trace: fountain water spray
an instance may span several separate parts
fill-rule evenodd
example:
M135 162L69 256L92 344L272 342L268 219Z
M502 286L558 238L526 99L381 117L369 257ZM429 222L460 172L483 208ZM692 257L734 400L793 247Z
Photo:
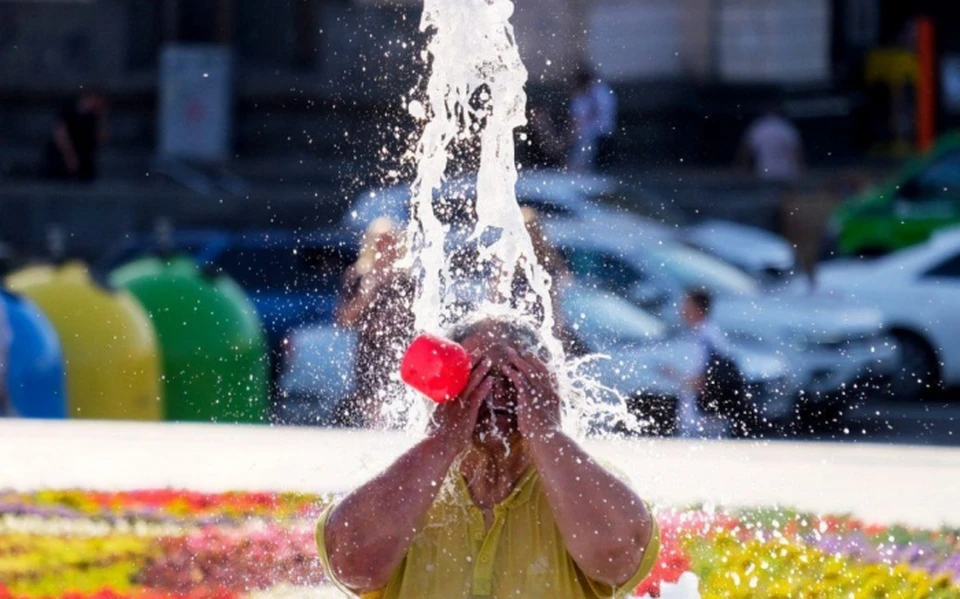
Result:
M484 299L470 308L473 319L480 315L515 320L539 331L564 397L564 427L582 433L591 419L633 421L617 393L580 374L584 360L569 361L556 334L550 275L539 264L516 197L515 186L518 176L515 157L514 131L525 124L527 72L521 60L510 21L514 8L512 0L425 0L420 30L430 35L425 56L430 66L430 75L420 100L413 100L407 105L410 114L425 122L415 153L418 173L412 186L406 267L411 269L418 286L413 306L417 331L440 334L466 316L457 309L457 294L464 275L482 279L487 289ZM437 209L449 208L451 202L468 202L467 198L435 197L444 191L445 177L456 145L479 145L479 164L476 174L475 228L468 241L479 246L471 274L451 268L447 243L451 228L438 217ZM408 391L405 396L389 399L383 409L387 421L420 430L430 408ZM522 293L517 294L517 280L524 282Z

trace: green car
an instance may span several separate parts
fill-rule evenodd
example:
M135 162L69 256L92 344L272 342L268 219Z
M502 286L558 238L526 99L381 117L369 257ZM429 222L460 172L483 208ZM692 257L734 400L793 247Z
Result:
M878 256L925 241L937 230L960 223L960 131L943 136L935 148L924 156L910 161L891 181L873 188L841 204L834 213L827 236L828 253L844 256Z

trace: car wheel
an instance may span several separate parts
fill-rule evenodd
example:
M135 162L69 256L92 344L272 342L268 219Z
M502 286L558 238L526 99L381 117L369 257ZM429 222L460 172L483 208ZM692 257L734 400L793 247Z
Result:
M941 387L939 367L935 353L923 338L913 333L905 331L895 331L894 335L899 350L900 362L899 369L892 379L891 389L895 399L903 401L916 401L924 399Z

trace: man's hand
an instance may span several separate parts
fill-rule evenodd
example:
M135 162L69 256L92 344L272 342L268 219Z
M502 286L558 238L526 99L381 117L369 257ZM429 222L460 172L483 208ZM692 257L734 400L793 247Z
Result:
M472 373L465 389L458 398L438 405L435 409L429 434L433 437L441 437L447 444L465 451L471 440L477 422L480 405L492 389L493 379L488 376L492 364L489 358L477 356L474 360Z
M561 403L554 378L547 367L539 358L529 353L522 356L512 349L508 349L510 364L502 370L514 386L517 393L517 411L518 425L521 435L528 440L539 441L560 429Z

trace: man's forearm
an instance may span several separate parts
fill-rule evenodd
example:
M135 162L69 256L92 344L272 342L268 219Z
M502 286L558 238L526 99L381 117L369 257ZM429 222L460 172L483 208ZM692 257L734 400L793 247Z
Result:
M529 442L530 451L543 483L549 504L568 551L583 571L594 580L615 586L625 583L637 570L653 531L652 517L639 497L624 483L603 469L569 437L558 431Z
M441 487L447 473L458 453L457 448L439 437L428 437L409 450L381 474L349 495L329 514L325 531L325 542L332 567L339 580L354 590L364 592L378 590L384 586L407 552L414 536Z

